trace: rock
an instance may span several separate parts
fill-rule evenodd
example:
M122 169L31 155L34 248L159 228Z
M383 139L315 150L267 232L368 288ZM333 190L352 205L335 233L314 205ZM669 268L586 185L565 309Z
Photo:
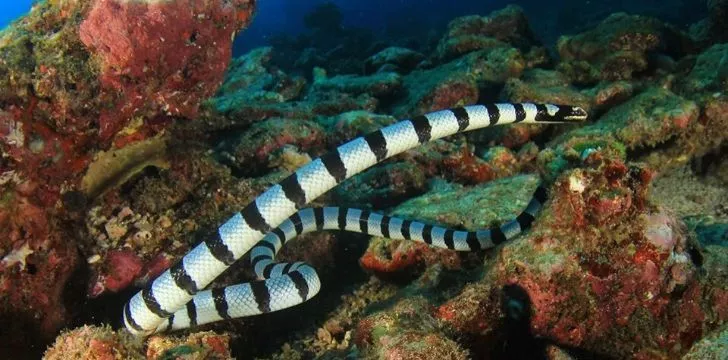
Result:
M231 53L232 35L246 26L251 19L255 3L246 0L175 2L165 1L75 0L39 2L28 15L3 30L0 39L0 143L3 155L0 161L0 224L0 254L6 255L25 248L31 252L23 269L17 261L0 271L0 309L7 332L0 341L2 349L16 349L15 357L32 357L65 326L76 312L85 288L83 281L72 277L79 264L79 240L84 234L82 217L101 192L83 193L83 177L102 151L122 148L165 132L176 119L194 119L198 114L199 103L214 93L222 80ZM137 172L133 166L103 181L108 185ZM122 236L118 227L113 235Z
M229 113L243 104L258 103L256 104L280 103L292 100L300 96L307 81L301 77L290 77L282 71L270 65L273 48L269 47L255 49L246 54L234 59L229 66L223 83L218 90L219 96L212 99L212 103L216 110L222 113Z
M237 0L231 3L219 1L183 3L146 0L140 1L96 0L79 28L80 41L101 61L100 86L105 93L100 96L116 99L114 109L101 111L99 122L101 139L108 139L121 129L132 116L148 116L163 115L196 118L199 102L212 95L220 84L231 55L231 43L233 34L247 25L255 5L247 0Z
M431 69L414 71L408 75L404 76L404 86L408 91L407 97L393 110L397 118L404 118L442 109L475 103L478 99L480 94L480 87L497 86L504 83L508 78L520 76L526 65L522 55L516 48L499 47L490 49L473 52L443 65Z
M514 5L510 5L485 17L474 15L461 17L451 21L445 34L438 45L436 58L447 61L473 51L503 47L514 47L525 53L538 43L531 30L525 15L521 7Z
M693 345L690 349L691 350L680 359L684 360L716 360L723 359L728 357L728 329L724 329L709 336L707 336Z
M406 74L410 72L421 62L425 59L424 55L418 52L406 48L398 47L389 47L369 57L365 62L365 73L384 72L382 69L384 65L393 66L387 70L390 71L395 71L401 74Z
M226 162L242 174L253 174L265 172L276 153L286 145L294 145L301 151L307 151L313 149L319 149L327 143L324 131L317 123L306 120L297 120L275 118L254 124L251 128L243 133L229 144L224 144L224 148L229 148L229 156Z
M436 319L432 315L431 308L426 300L421 297L413 297L408 299L402 299L385 311L380 311L365 318L359 322L355 338L357 345L364 350L364 354L382 359L406 359L429 358L466 359L470 358L469 353L443 333L438 327Z
M341 206L352 206L370 209L384 209L397 204L406 199L425 191L426 183L426 175L422 169L410 163L399 162L375 167L367 170L361 174L343 182L332 191L335 202Z
M402 87L402 79L400 75L393 72L383 73L379 73L367 76L343 75L338 75L330 78L326 76L325 72L319 70L319 75L315 77L312 87L312 91L317 92L332 91L354 95L360 95L365 93L378 98L392 96L398 93Z
M485 229L513 218L524 209L535 188L537 180L534 176L517 176L512 178L498 180L469 188L453 185L440 185L425 194L407 201L396 207L390 214L408 219L415 219L429 223L474 230ZM454 269L462 268L462 264L456 253L450 250L430 247L423 243L410 241L392 240L375 237L370 243L367 251L360 260L361 266L365 269L386 278L408 278L422 270L423 265L442 264L447 268ZM502 201L503 197L508 197L509 201Z
M711 43L722 43L728 41L727 33L728 35L728 28L724 20L728 14L728 2L724 0L708 0L707 4L709 16L705 24L706 30L705 40Z
M698 94L708 92L724 92L728 91L728 44L716 44L699 54L691 71L682 81L682 90L689 96L694 97Z
M158 360L182 357L196 359L232 359L230 346L231 336L227 334L217 334L210 331L178 336L153 336L148 341L145 357L147 359Z
M361 110L345 112L331 117L319 117L318 122L341 143L347 140L353 139L354 137L364 135L396 122L398 120L391 115L377 114Z
M593 84L601 80L629 80L637 73L644 72L650 68L650 55L659 53L674 56L681 56L692 50L693 45L687 36L678 30L653 18L622 13L616 13L611 15L593 29L574 36L561 36L556 47L562 60L557 69L568 75L573 82L583 84Z
M603 115L598 122L571 131L559 137L555 141L561 149L576 148L582 151L587 148L615 149L620 147L635 152L637 156L660 170L679 165L676 161L681 158L672 155L683 149L681 156L685 156L685 152L701 151L692 144L698 139L692 137L698 132L703 132L704 124L698 123L699 109L696 103L681 97L667 90L659 88L649 88L622 104L612 108ZM664 144L669 141L676 141L667 154L662 152L660 144Z

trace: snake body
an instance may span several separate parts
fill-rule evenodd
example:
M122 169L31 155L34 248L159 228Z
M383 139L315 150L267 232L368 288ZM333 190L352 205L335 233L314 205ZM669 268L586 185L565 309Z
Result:
M304 263L274 264L272 258L285 241L307 230L333 228L422 241L433 245L460 250L471 250L490 247L508 239L528 226L545 198L537 193L522 214L501 226L478 232L458 231L351 209L326 208L301 210L306 204L346 179L392 156L429 141L461 132L497 125L515 123L559 123L584 121L588 114L579 107L524 103L520 104L497 104L474 105L438 111L401 121L350 141L307 164L279 183L271 187L218 228L217 236L210 237L195 247L178 262L133 296L124 308L123 317L126 328L135 335L147 335L155 332L198 325L209 322L276 311L304 302L317 293L321 285L315 270ZM201 291L220 274L260 242L260 246L251 255L257 273L263 280L216 289Z

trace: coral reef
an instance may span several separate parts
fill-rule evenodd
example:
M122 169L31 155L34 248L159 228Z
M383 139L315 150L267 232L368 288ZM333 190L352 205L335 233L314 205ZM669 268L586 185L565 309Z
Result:
M618 13L569 25L580 30L553 44L521 7L453 19L443 33L418 34L417 43L398 39L374 41L370 32L345 26L342 12L329 2L305 16L306 34L271 38L271 44L230 60L232 36L250 23L256 1L75 0L39 2L31 13L0 33L0 318L5 330L0 346L23 355L36 355L56 337L45 358L350 358L609 358L719 358L725 351L725 325L728 320L727 224L728 163L725 159L728 122L726 47L721 43L725 1L708 1L712 13L688 32L649 16ZM213 325L181 335L151 337L144 348L121 331L84 324L117 322L129 288L146 284L262 191L334 145L407 117L455 106L493 101L573 103L590 111L589 123L570 127L539 125L490 129L427 143L350 179L312 204L362 208L472 230L498 225L522 211L539 180L550 189L550 197L529 232L486 253L457 253L420 244L337 232L310 234L285 245L279 257L284 261L307 261L319 270L325 286L322 294L308 303L281 313ZM214 282L215 288L254 278L244 260ZM558 18L569 22L568 8L582 9L587 5L569 2ZM58 334L62 326L77 328ZM546 49L555 46L558 59Z

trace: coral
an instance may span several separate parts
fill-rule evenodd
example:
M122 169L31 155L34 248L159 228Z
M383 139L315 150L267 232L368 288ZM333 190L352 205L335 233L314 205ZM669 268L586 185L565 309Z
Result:
M42 358L45 360L81 359L94 360L139 359L145 359L142 350L142 344L140 340L123 331L117 332L106 326L84 326L63 333L56 339L55 343L48 348Z
M99 135L102 140L110 139L134 116L144 116L153 117L159 114L189 118L196 118L199 101L212 95L221 82L231 54L231 35L248 24L254 4L247 0L178 3L174 2L98 0L93 5L79 28L80 39L101 62L100 86L104 92L101 96L110 100L113 105L108 109L101 110L99 122Z
M697 360L701 359L706 360L716 360L728 357L728 329L727 329L712 335L707 336L692 346L689 352L682 357L683 360Z
M149 339L146 352L146 359L174 359L181 358L194 360L215 359L234 359L230 353L230 336L225 334L217 334L213 332L201 332L184 336L166 337L156 336Z
M80 188L88 197L95 198L110 188L118 186L124 183L150 165L159 168L169 168L166 145L168 139L159 135L143 140L134 142L122 148L115 148L108 151L99 150L94 160L89 166L81 181Z
M440 317L462 332L473 334L492 334L500 326L492 310L501 308L499 288L517 286L525 291L527 303L520 300L522 306L530 308L530 330L534 336L553 339L558 343L576 347L599 354L626 355L638 349L644 353L652 351L668 356L683 352L705 330L724 320L710 310L719 300L705 295L725 287L709 279L722 275L709 271L707 275L699 276L682 222L663 210L653 208L645 197L650 175L644 169L626 167L618 162L607 161L596 167L567 171L557 182L552 198L532 231L524 238L507 244L497 254L482 283L468 286L461 294L440 306Z
M0 253L3 257L0 263L0 316L7 332L0 342L3 348L16 350L21 354L31 349L42 349L42 344L51 340L56 333L70 318L73 310L71 304L79 299L79 295L65 296L64 292L79 264L78 254L73 241L68 241L69 237L48 214L47 210L31 203L25 199L15 199L11 197L8 202L0 205ZM27 183L21 188L27 194L35 190L33 186Z
M530 232L483 254L432 249L419 243L373 238L366 246L365 236L336 233L309 234L286 245L279 259L310 262L320 273L329 292L287 312L215 325L215 331L149 339L146 355L126 345L121 334L93 326L62 334L46 356L182 357L340 358L351 357L418 358L510 358L529 348L548 358L567 359L578 354L642 358L707 357L720 352L728 311L726 224L728 220L725 149L728 115L722 45L706 46L720 37L722 1L710 1L712 21L704 21L703 53L677 28L645 16L593 14L609 5L587 6L577 0L546 15L579 34L562 38L557 47L561 60L553 59L530 30L549 25L527 22L522 10L512 6L486 16L470 16L453 20L444 34L418 32L416 38L375 41L369 33L342 26L341 16L309 15L311 31L296 38L276 36L272 47L256 49L228 63L231 35L250 21L254 1L73 0L40 2L32 13L0 34L0 285L0 323L9 324L0 346L24 355L42 348L61 327L80 319L118 317L118 309L77 306L85 294L87 304L96 306L154 278L259 193L329 147L407 117L479 101L550 102L576 104L589 109L590 121L582 127L518 126L484 130L427 143L347 181L316 203L367 208L458 228L478 229L502 223L521 211L538 179L523 172L539 173L552 193ZM253 278L244 261L214 282L214 288ZM539 30L538 40L555 37Z

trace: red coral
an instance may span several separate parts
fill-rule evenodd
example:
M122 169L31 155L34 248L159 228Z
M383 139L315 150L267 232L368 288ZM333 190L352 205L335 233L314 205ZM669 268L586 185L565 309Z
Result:
M460 151L444 159L443 164L446 170L451 173L455 180L468 184L478 184L489 181L495 178L496 174L492 166L476 157L467 147L463 147Z
M231 43L234 32L246 25L252 15L253 5L247 0L226 1L162 2L99 0L94 5L81 25L79 33L83 43L102 60L101 84L107 98L114 104L111 108L102 110L100 118L100 136L102 140L109 140L134 116L164 114L189 118L196 117L200 101L212 95L221 82L231 55Z
M99 295L105 291L117 292L127 287L141 274L143 263L141 259L131 250L112 250L107 254L105 267L101 273L97 274L96 281L91 282L92 286L89 292L89 296L93 297Z
M421 259L421 253L426 250L427 245L420 243L405 241L390 241L384 247L378 246L374 247L370 247L360 260L361 266L367 270L382 274L395 274L408 270L420 263Z
M9 249L10 253L5 255L17 259L9 262L7 258L0 262L0 315L3 319L3 323L8 325L7 335L1 344L22 348L35 345L27 343L33 341L41 341L49 339L62 327L69 316L66 309L63 294L67 281L78 265L78 257L75 245L53 224L48 221L46 210L24 201L13 201L7 210L0 208L0 249ZM29 335L37 332L38 339Z

